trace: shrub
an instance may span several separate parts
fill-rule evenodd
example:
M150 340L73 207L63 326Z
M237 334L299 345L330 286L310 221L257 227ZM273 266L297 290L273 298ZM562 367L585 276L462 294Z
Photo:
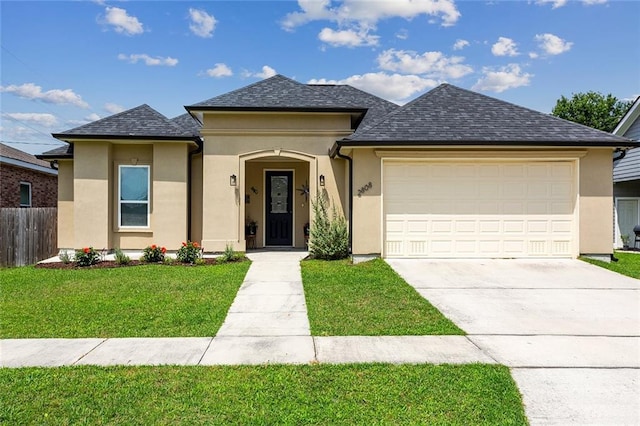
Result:
M311 225L310 232L309 250L311 256L318 259L331 260L342 259L348 257L349 253L348 241L349 241L347 222L343 216L337 213L335 206L332 207L331 219L329 218L327 202L321 194L318 194L315 201L312 201L312 207L314 212L315 218Z
M175 259L172 258L167 256L167 257L164 258L162 262L165 265L173 265L175 263Z
M128 265L131 261L130 257L124 253L121 249L117 248L119 249L115 249L114 255L115 257L115 262L120 265Z
M144 249L143 253L142 260L146 262L161 262L165 259L166 247L159 247L155 245L148 246Z
M219 256L218 261L224 263L238 260L241 256L236 252L234 251L232 246L229 244L227 244L224 251L220 257Z
M86 247L80 250L76 250L75 255L75 261L76 265L81 267L85 267L93 265L97 263L100 257L99 253L92 247Z
M182 263L195 264L196 260L202 257L202 249L197 242L186 241L182 243L182 247L177 251L177 260Z
M72 259L68 251L65 250L60 253L59 256L60 261L64 264L68 264L71 263Z

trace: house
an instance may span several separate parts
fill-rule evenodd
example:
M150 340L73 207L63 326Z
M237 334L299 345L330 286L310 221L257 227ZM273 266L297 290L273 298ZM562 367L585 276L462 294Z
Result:
M50 162L41 160L32 155L4 144L0 143L0 208L39 207L55 207L57 203L57 170L53 168Z
M634 226L640 225L640 149L631 149L620 159L614 161L613 174L613 191L615 211L614 247L619 248L623 246L622 235L628 236L632 246L635 239L633 230ZM614 130L613 134L640 142L640 97L638 97Z
M608 256L612 253L610 232L612 210L612 152L619 147L636 146L630 140L543 114L444 83L402 107L346 85L306 85L279 75L186 107L187 114L171 119L144 105L53 136L70 144L39 157L59 162L59 246L137 249L156 243L174 249L187 239L201 242L206 251L223 251L228 244L237 250L246 250L245 222L257 221L256 247L304 247L303 226L312 219L311 200L319 193L348 218L353 256L418 257L575 257L581 254Z

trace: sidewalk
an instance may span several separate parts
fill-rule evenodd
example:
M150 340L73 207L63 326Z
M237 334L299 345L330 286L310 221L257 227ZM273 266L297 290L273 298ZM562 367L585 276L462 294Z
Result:
M308 253L295 251L257 252L248 254L252 264L223 324L215 337L165 338L9 339L0 340L0 367L87 365L238 365L329 363L361 363L372 362L395 363L497 363L494 359L482 351L467 336L355 336L311 337L299 263Z

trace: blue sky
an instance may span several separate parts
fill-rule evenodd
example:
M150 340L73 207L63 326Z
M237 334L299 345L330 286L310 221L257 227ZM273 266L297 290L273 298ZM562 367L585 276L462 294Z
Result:
M38 153L54 148L57 142L49 135L146 103L170 118L184 113L184 107L279 73L302 82L346 83L398 103L407 102L444 81L543 112L550 112L559 96L592 90L631 100L640 94L640 1L592 0L471 1L437 0L354 0L244 1L195 1L1 1L1 74L0 89L2 141L27 152Z

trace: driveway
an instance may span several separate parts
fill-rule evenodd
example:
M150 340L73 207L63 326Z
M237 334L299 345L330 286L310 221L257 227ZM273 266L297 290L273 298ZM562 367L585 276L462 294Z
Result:
M509 366L523 396L527 415L532 424L640 424L640 280L629 278L577 260L388 260L389 264L424 297L469 334L468 338L499 363Z

